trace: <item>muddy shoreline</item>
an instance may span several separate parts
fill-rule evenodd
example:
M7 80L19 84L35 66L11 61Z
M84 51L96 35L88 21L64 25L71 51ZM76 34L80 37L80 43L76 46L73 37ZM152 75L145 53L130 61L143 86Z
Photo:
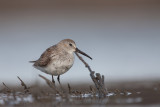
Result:
M155 81L147 82L141 81L143 82L128 82L114 83L110 83L106 84L107 89L108 93L107 93L105 98L101 98L101 99L97 96L96 91L91 89L90 86L95 87L91 84L92 85L83 84L75 85L71 85L70 93L68 87L65 85L63 85L65 92L64 96L62 96L52 90L49 86L45 85L35 85L28 86L29 88L29 92L26 92L22 86L20 86L14 87L1 85L0 92L0 106L5 106L3 107L12 106L23 106L25 105L27 107L31 106L36 107L40 107L45 105L46 107L53 106L57 107L58 106L64 107L70 106L68 107L76 106L80 107L83 106L87 107L92 106L103 106L101 107L108 105L111 107L121 107L119 106L128 107L136 107L134 106L141 107L148 107L152 106L156 107L160 106L160 100L159 102L160 96L160 83L159 81ZM58 89L62 90L60 88L60 87Z

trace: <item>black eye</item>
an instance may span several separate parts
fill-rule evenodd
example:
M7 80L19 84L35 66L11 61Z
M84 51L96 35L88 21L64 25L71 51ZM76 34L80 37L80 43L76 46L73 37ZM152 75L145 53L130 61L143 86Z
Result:
M69 45L72 46L71 42Z

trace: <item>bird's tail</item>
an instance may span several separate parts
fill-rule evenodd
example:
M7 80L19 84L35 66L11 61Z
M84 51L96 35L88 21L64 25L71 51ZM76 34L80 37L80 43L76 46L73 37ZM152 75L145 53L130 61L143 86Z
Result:
M29 63L35 63L37 61L29 61Z

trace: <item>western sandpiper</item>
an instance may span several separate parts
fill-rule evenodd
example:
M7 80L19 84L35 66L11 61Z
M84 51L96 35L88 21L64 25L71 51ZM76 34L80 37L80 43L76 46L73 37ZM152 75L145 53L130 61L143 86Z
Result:
M73 40L69 39L65 39L61 41L55 45L52 46L47 49L44 52L40 57L38 60L34 61L29 61L35 64L32 65L39 70L48 74L52 75L52 82L55 83L53 76L58 76L57 79L60 85L60 75L63 74L69 70L72 66L74 62L74 52L76 52L80 53L89 58L92 59L91 57L77 48L75 42Z

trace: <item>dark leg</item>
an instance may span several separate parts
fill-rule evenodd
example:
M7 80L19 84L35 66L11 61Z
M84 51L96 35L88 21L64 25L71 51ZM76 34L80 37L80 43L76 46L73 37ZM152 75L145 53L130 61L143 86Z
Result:
M61 85L60 80L60 75L58 75L57 79L60 85Z
M52 74L52 82L55 83L55 82Z
M62 91L64 91L64 90L60 82L60 75L58 75L57 79L61 88Z

